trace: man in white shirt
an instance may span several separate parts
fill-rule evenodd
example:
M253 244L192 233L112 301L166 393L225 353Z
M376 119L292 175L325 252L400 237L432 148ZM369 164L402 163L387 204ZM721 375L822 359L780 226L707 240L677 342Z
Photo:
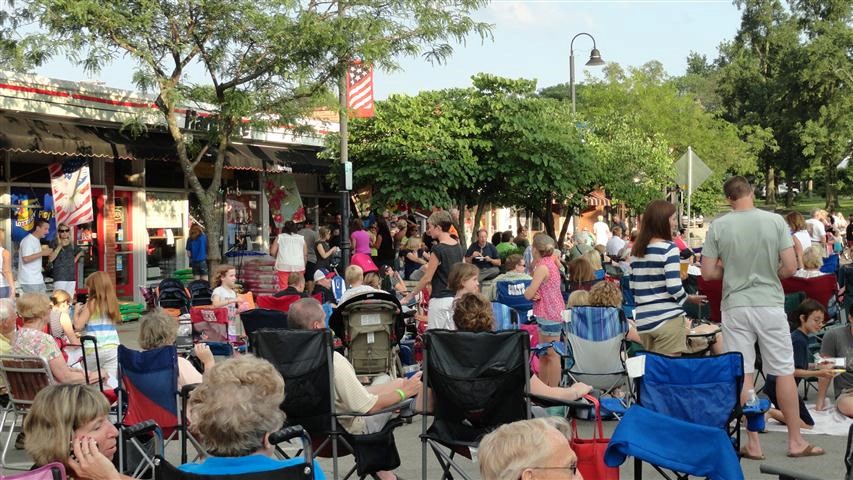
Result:
M606 245L606 253L611 259L620 260L620 253L627 243L622 238L622 228L619 226L614 226L612 230L612 237L608 241Z
M18 282L23 293L36 292L46 293L46 288L42 271L42 258L51 254L51 250L48 248L43 249L41 245L40 240L46 236L49 230L49 222L38 217L34 222L34 229L20 242L19 253Z
M826 212L820 209L812 209L812 218L806 220L806 230L810 233L812 245L825 246L826 237L826 233L823 220L825 217ZM807 248L803 245L803 249Z
M593 228L593 233L595 237L596 245L601 245L606 246L610 238L611 234L609 226L604 222L604 218L601 214L597 218L597 222L594 223Z

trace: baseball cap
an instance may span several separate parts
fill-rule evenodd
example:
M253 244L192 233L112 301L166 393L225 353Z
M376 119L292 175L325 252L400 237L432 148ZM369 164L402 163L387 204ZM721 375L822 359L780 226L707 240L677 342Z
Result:
M318 268L315 272L313 278L315 282L320 281L324 279L328 279L332 278L336 275L334 271L330 271L324 268Z

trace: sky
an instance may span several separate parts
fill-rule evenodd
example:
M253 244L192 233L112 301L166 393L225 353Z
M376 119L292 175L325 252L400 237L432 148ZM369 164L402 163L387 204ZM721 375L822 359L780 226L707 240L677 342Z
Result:
M531 0L525 1L493 0L489 5L474 13L474 19L493 24L493 39L482 40L472 36L465 44L455 45L452 57L444 65L434 65L419 57L399 59L401 70L393 72L376 71L374 79L376 99L384 99L395 93L415 94L422 90L470 86L471 75L482 72L513 78L537 79L539 88L569 81L568 62L571 38L577 33L586 32L593 36L604 61L618 63L624 67L641 65L652 60L660 61L669 75L684 74L687 56L692 50L716 59L719 43L732 39L739 25L740 13L730 0ZM106 86L133 90L131 62L119 61L93 76L63 59L56 59L36 70L39 75L67 80L95 80L104 82ZM576 80L581 83L587 75L600 75L601 67L584 67L592 47L592 41L585 35L574 41Z

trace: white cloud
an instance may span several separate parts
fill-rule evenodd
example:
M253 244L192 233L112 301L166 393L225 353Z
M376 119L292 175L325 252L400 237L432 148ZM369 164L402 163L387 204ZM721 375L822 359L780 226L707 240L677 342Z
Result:
M555 25L563 22L565 12L551 3L545 2L506 0L493 0L485 10L488 20L500 25L512 26L524 28L532 26L538 27Z

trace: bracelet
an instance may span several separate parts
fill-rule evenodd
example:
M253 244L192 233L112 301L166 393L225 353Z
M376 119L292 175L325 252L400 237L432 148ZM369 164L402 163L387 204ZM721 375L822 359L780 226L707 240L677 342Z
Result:
M396 389L395 392L400 395L401 400L400 400L401 402L406 400L407 398L407 396L405 392L401 389Z

